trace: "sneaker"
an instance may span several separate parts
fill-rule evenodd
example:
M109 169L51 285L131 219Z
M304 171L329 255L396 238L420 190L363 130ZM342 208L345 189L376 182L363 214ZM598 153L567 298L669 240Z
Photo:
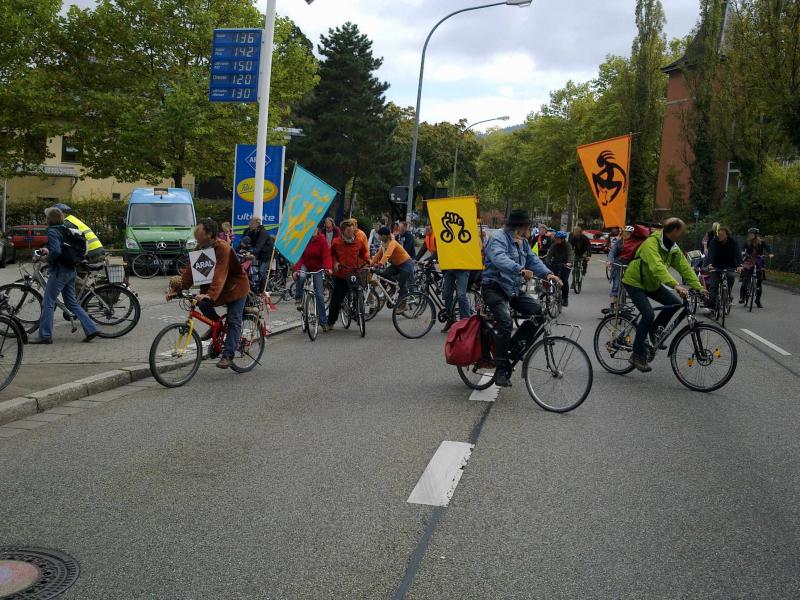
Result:
M216 364L217 367L221 369L227 369L231 366L232 362L232 359L228 357L224 356L222 356L218 362Z
M647 362L646 358L635 354L632 354L629 360L634 367L641 372L650 372L652 369Z
M761 309L762 307L763 309L763 307L760 301L756 301L755 303L757 307Z
M99 332L95 331L91 333L86 335L82 342L87 343L91 342L93 339L97 337Z
M40 345L48 345L53 343L53 342L51 338L37 338L33 339L29 339L28 344Z
M495 373L494 383L499 387L511 387L511 383L506 372L500 371Z

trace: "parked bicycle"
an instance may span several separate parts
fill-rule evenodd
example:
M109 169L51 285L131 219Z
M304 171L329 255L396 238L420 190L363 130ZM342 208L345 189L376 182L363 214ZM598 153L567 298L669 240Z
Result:
M216 321L207 318L197 308L196 294L184 290L179 297L189 303L189 313L185 322L168 325L157 334L151 346L149 354L149 366L154 378L163 386L172 388L184 385L190 381L198 371L204 357L213 359L219 357L223 352L227 330L227 320L225 316ZM242 323L242 333L231 363L231 369L238 373L250 372L259 363L264 351L267 328L259 313L247 309L251 304L246 304L245 312ZM211 332L211 339L205 352L203 343L195 327L195 320L210 326Z
M17 374L23 358L24 346L28 340L24 327L13 314L13 308L9 305L7 294L0 292L0 390L5 389L13 380Z
M686 320L686 326L676 333L668 348L668 355L674 374L683 385L695 391L710 392L723 387L733 377L737 364L737 352L734 342L725 330L715 324L697 320L692 311L688 297L680 304L655 307L655 311L680 307L666 328L661 328L647 344L647 361L651 362L679 324ZM608 372L622 375L630 372L635 368L630 361L638 322L641 316L638 312L621 310L604 318L597 327L594 336L594 351L602 367ZM690 297L698 293L690 291Z
M131 264L131 269L134 275L140 278L145 279L153 278L160 273L167 275L171 273L174 266L174 273L180 274L189 264L188 254L179 254L161 255L154 253L143 253L136 256Z
M530 397L543 409L552 412L563 413L573 410L582 404L590 393L593 381L593 369L587 354L572 336L554 335L554 328L558 326L570 328L576 338L580 336L581 328L576 325L556 323L548 314L533 316L525 320L511 338L508 353L509 365L512 373L521 362L526 388ZM482 355L478 362L468 367L457 367L460 378L470 389L485 390L494 384L495 352L494 338L496 327L493 316L487 311L481 310L479 317L481 321L481 337Z
M141 314L141 308L136 294L123 283L124 272L122 267L101 263L97 264L83 263L79 266L83 274L76 284L76 296L78 302L98 328L98 336L105 338L116 338L126 335L138 324ZM20 264L21 281L0 286L0 292L6 293L11 312L19 321L27 333L31 334L38 329L42 309L43 293L47 282L45 264L41 255L35 251L32 271L28 271L26 265ZM61 300L57 300L56 306L71 324L73 334L77 330L78 326L77 317L68 310Z

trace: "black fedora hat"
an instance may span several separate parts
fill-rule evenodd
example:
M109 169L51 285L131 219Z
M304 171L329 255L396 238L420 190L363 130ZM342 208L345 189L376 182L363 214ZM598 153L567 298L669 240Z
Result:
M531 219L529 218L528 211L524 209L512 209L506 221L506 225L513 227L531 224Z

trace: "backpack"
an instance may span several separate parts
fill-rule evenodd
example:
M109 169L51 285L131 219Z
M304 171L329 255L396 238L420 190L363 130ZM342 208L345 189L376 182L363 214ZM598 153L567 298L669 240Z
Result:
M634 230L628 240L624 241L622 249L618 255L618 259L624 260L629 262L634 259L639 246L649 237L650 231L648 227L641 225L634 225Z
M450 329L445 345L445 356L447 364L458 366L468 366L476 363L480 360L482 352L481 335L481 320L477 315L458 321Z
M68 267L74 267L85 260L87 252L87 244L83 233L76 229L64 226L63 233L61 252L59 259L61 264Z

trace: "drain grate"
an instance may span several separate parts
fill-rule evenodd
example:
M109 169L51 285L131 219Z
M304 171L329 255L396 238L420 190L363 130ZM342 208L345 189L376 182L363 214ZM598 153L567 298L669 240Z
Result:
M30 547L0 547L0 600L47 600L55 598L64 592L77 580L80 570L78 562L67 554L54 550Z

